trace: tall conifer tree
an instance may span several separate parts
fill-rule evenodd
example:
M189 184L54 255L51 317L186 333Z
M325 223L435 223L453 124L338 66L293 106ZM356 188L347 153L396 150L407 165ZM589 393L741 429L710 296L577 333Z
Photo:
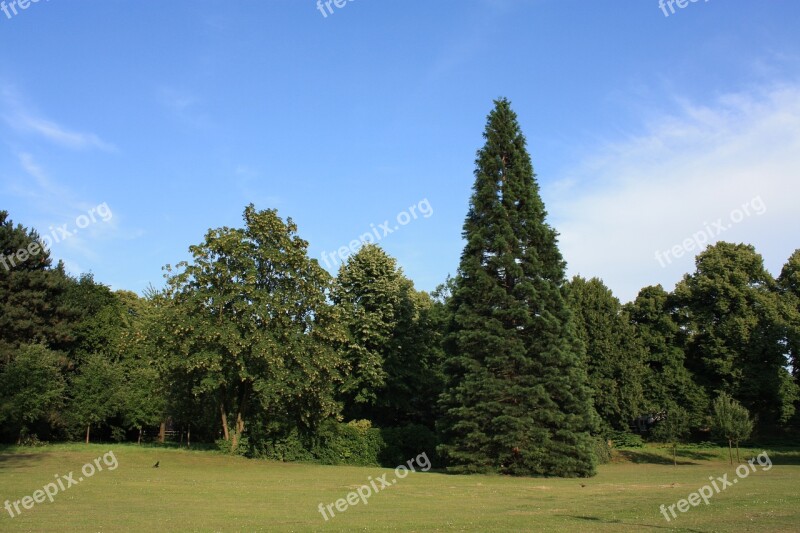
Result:
M467 242L463 252L451 305L454 314L447 343L446 389L441 398L443 413L440 426L445 444L440 447L452 470L463 472L497 471L513 475L588 476L595 474L590 432L597 425L582 355L582 346L575 333L571 315L563 294L565 264L557 245L557 232L545 222L546 214L520 125L507 99L499 99L489 116L484 136L486 143L477 155L473 192L463 234Z
M627 430L631 421L647 411L643 385L646 374L645 360L646 352L642 344L636 336L636 331L618 300L599 278L588 280L576 275L567 285L567 300L573 311L576 323L576 330L586 348L586 363L590 386L594 392L594 405L606 429Z

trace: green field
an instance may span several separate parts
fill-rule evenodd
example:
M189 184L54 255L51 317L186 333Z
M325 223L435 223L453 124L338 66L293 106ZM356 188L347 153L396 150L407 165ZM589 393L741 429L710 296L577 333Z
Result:
M331 503L386 473L386 482L396 478L392 469L278 463L225 456L218 453L114 444L110 445L60 445L37 448L7 448L0 451L0 502L19 500L60 477L66 489L55 495L52 502L37 503L14 518L1 508L0 531L352 531L359 530L418 531L719 531L800 531L800 452L783 449L767 449L773 467L766 472L756 463L756 471L711 498L708 506L701 503L667 523L658 507L672 504L709 483L709 476L735 478L734 468L727 464L727 450L696 448L681 449L678 467L672 466L661 448L616 451L613 463L599 467L599 475L590 479L526 479L491 476L457 476L431 472L416 472L369 497L367 506L360 502L325 522L317 506ZM71 471L76 482L84 465L112 450L114 455L98 462L104 469L68 488L63 477ZM744 453L749 459L761 450L749 450Z

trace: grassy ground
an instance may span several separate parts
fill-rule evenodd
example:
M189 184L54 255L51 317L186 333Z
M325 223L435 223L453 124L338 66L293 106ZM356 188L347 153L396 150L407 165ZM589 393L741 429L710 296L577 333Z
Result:
M115 445L64 445L0 450L0 504L21 499L60 477L65 487L52 501L37 504L13 518L0 507L0 531L349 531L360 530L415 531L633 531L651 530L707 532L716 531L800 531L800 451L768 448L773 467L766 472L756 462L754 472L703 503L667 522L658 506L673 504L710 482L708 476L737 478L724 449L686 448L679 451L679 466L673 467L665 449L618 450L613 463L601 466L597 477L588 480L548 479L520 479L492 476L459 476L417 472L370 496L367 506L360 502L325 522L317 505L331 503L385 473L388 482L396 478L394 470L278 463L229 457L210 452ZM104 468L80 482L81 469L89 461ZM71 471L77 484L68 488L63 477ZM746 450L744 456L751 458L762 450Z

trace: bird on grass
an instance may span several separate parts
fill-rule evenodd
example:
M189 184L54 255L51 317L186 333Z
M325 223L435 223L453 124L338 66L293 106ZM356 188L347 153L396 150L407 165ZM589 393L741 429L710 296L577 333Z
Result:
M158 468L159 466L160 461L157 461L153 466L153 468Z

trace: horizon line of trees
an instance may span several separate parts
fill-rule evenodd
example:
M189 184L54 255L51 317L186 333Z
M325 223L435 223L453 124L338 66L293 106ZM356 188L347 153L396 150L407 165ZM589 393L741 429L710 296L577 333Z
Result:
M566 277L556 231L549 226L524 137L508 100L499 99L487 119L484 147L478 150L473 191L463 233L466 243L457 273L430 294L416 289L391 256L374 244L364 245L331 276L312 258L292 219L281 219L275 211L245 207L243 227L210 229L201 243L190 247L191 260L165 267L166 285L143 294L111 290L88 274L72 277L45 252L0 273L0 433L2 441L115 439L141 441L143 432L171 422L191 429L194 441L216 442L230 452L286 459L331 448L348 435L367 436L370 427L382 429L385 442L401 442L408 450L426 451L454 472L499 472L514 475L587 476L594 475L599 443L629 430L636 417L666 411L668 419L656 435L673 442L687 434L708 440L711 426L728 427L718 436L738 445L749 419L756 439L785 438L797 434L800 361L800 248L792 254L776 279L764 267L762 257L749 245L718 242L696 256L696 268L668 292L659 285L642 288L635 300L623 305L598 278ZM0 210L0 254L10 255L40 240L36 231L15 224ZM741 416L723 426L722 407Z

